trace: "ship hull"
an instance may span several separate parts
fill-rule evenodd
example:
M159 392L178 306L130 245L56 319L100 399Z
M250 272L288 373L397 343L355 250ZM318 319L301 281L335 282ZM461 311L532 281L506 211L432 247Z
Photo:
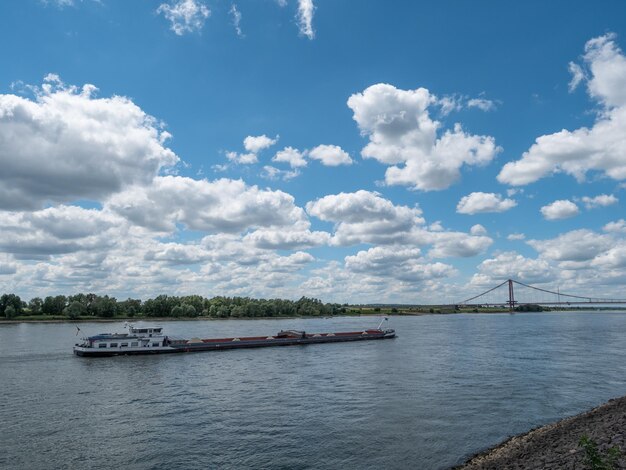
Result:
M393 339L396 333L392 330L368 330L364 332L356 332L307 335L303 337L274 337L262 338L256 337L240 338L209 339L194 341L179 341L167 346L155 348L139 348L103 349L74 346L74 352L77 356L86 357L108 357L122 355L147 355L214 351L223 350L302 345L330 343L338 343L371 340Z

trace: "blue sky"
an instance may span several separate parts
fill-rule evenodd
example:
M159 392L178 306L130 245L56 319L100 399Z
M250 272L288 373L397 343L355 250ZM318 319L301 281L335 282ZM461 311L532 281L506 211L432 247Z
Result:
M29 296L87 291L145 298L163 293L297 298L304 294L338 302L452 302L510 277L564 292L618 295L626 279L626 225L624 211L626 164L626 6L623 2L449 2L310 0L164 0L131 2L108 0L11 0L0 3L0 40L3 56L0 81L0 240L0 290Z

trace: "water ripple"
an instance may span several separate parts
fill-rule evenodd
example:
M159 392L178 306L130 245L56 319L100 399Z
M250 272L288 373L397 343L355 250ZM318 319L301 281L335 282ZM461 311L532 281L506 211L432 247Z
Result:
M75 339L72 325L54 324L0 326L0 381L4 389L0 411L4 431L0 443L0 467L9 469L38 468L150 469L155 468L282 468L286 469L383 468L445 468L462 461L465 456L532 427L584 410L626 392L626 315L606 313L426 316L411 318L393 318L391 324L401 333L397 340L195 354L89 359L73 357L70 352ZM167 322L168 333L179 336L221 336L271 334L278 330L295 328L313 331L360 329L377 321L366 318L263 321ZM85 324L82 331L96 333L102 326ZM121 329L121 324L106 329Z

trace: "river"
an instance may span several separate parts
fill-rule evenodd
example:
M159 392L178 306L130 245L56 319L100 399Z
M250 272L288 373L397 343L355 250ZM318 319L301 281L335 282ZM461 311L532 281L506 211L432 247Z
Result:
M391 317L386 326L395 328L399 336L393 340L167 355L102 358L81 358L71 355L76 329L72 324L0 324L0 423L0 467L4 469L88 468L95 469L145 469L168 468L207 469L253 468L314 469L446 468L464 461L466 457L510 436L579 412L626 393L626 313L580 312L554 313L432 315L416 317ZM377 326L377 317L340 317L327 319L188 321L162 322L167 334L185 337L219 337L272 334L281 329L296 328L312 332L355 330ZM123 323L83 323L79 326L84 334L123 330Z

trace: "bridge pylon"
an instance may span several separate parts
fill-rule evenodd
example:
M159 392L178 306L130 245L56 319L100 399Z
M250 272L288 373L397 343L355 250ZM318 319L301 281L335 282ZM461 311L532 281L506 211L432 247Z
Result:
M508 299L509 311L513 313L515 306L514 290L513 283L514 282L512 279L508 279L509 301Z

